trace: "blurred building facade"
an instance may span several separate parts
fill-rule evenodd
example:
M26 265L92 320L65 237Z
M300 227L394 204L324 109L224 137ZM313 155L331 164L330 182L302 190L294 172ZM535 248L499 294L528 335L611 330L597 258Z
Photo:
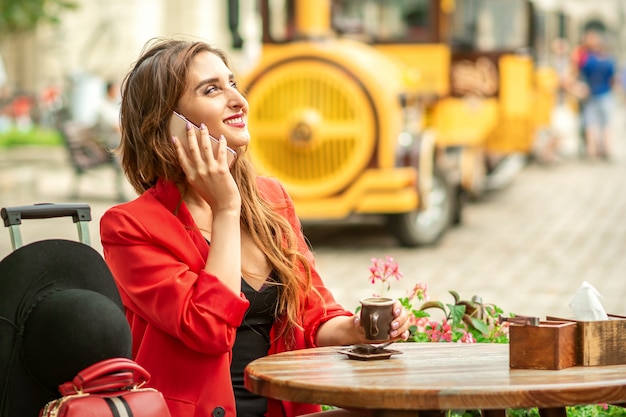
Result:
M573 44L579 43L585 27L592 25L601 27L606 31L611 51L623 65L626 60L626 1L620 0L532 0L540 14L539 35L548 40L561 37Z
M236 65L240 65L254 42L246 42L246 49L234 51L231 47L227 0L109 0L105 2L98 0L77 0L79 9L64 12L59 26L52 27L45 25L40 26L35 33L0 39L0 54L3 58L7 82L13 91L35 93L52 86L60 86L72 82L90 84L91 79L120 81L138 56L145 42L154 37L163 36L193 36L209 42L227 51ZM259 37L249 34L250 30L255 30L256 0L239 0L242 18L241 33L244 38Z

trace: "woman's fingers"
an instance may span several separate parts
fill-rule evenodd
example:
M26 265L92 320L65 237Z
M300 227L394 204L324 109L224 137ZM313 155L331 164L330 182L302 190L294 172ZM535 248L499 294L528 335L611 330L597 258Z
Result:
M217 150L218 148L218 154L217 156L219 161L222 166L224 164L229 165L228 162L227 141L223 134L219 136Z
M399 337L405 340L409 335L409 327L410 325L408 313L398 300L394 305L394 320L392 323L392 329L389 335L393 338Z
M225 137L222 134L219 139L212 137L203 123L200 128L200 146L202 150L202 155L205 161L211 163L216 160L220 166L224 165L226 159L226 148L227 146Z
M206 126L202 125L200 129L192 128L187 130L187 137L182 139L172 136L172 143L175 148L179 163L186 176L186 180L211 207L214 213L227 210L229 211L240 212L241 200L236 183L229 170L226 154L226 144L224 139L217 143L218 147L217 152L214 152L214 148Z
M189 122L187 122L187 146L190 159L196 163L201 162L203 158L202 153L200 147L199 141L201 141L202 134L201 133L203 129L201 126L200 130L193 127L193 125ZM203 128L206 130L206 127Z
M177 153L178 159L181 167L187 176L193 177L198 170L198 164L201 159L201 154L198 147L198 139L200 135L196 136L196 131L191 124L192 123L187 122L186 129L186 138L180 138L173 136L172 140Z
M185 168L189 168L193 167L198 170L204 170L209 168L215 161L221 163L222 160L226 160L226 141L222 134L219 141L210 135L206 126L202 123L199 129L188 123L186 140L181 140L177 137L178 146L176 147L181 165Z
M199 146L201 150L201 157L206 161L210 161L216 158L213 147L211 138L205 125L203 122L200 126L200 134L197 140L199 142Z
M180 165L186 176L187 181L212 208L214 212L222 210L229 210L235 207L240 208L240 198L237 187L229 169L226 154L226 144L224 139L217 143L218 147L217 152L214 152L213 142L205 125L202 125L199 130L194 128L187 130L187 139L172 138Z

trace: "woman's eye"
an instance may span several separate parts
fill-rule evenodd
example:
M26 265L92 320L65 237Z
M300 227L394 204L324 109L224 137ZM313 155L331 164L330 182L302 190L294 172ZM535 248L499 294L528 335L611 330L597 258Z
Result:
M205 95L208 95L212 93L218 89L214 86L209 86L211 87L206 88L204 92Z
M231 81L231 87L235 89L238 89L238 85L236 81Z

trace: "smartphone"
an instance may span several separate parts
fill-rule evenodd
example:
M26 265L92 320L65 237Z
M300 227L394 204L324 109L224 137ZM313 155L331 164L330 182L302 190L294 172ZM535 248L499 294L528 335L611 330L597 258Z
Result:
M174 111L171 117L170 124L170 132L172 136L176 136L178 138L187 138L187 133L186 129L188 121L191 124L192 128L196 130L196 135L200 136L200 128L191 122L182 115ZM228 166L231 167L237 156L237 152L227 146L227 158ZM212 147L214 155L217 155L219 141L210 135L209 136L212 143Z

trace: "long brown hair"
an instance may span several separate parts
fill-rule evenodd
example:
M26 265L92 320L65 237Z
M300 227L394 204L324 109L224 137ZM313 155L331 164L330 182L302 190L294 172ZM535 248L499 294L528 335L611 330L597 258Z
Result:
M122 85L121 126L122 133L120 150L123 169L133 187L140 194L156 184L159 178L181 184L185 184L185 175L181 168L169 134L169 119L186 87L188 69L197 53L206 51L217 55L229 66L227 58L224 52L203 42L171 39L154 39L146 45L139 59L124 80ZM296 236L289 222L276 211L281 208L273 206L258 193L255 169L245 156L239 155L231 171L242 197L241 220L242 229L248 231L255 242L265 254L275 273L280 290L276 316L285 318L284 332L289 332L300 325L298 318L303 312L300 298L311 289L311 270L308 260L298 251Z

